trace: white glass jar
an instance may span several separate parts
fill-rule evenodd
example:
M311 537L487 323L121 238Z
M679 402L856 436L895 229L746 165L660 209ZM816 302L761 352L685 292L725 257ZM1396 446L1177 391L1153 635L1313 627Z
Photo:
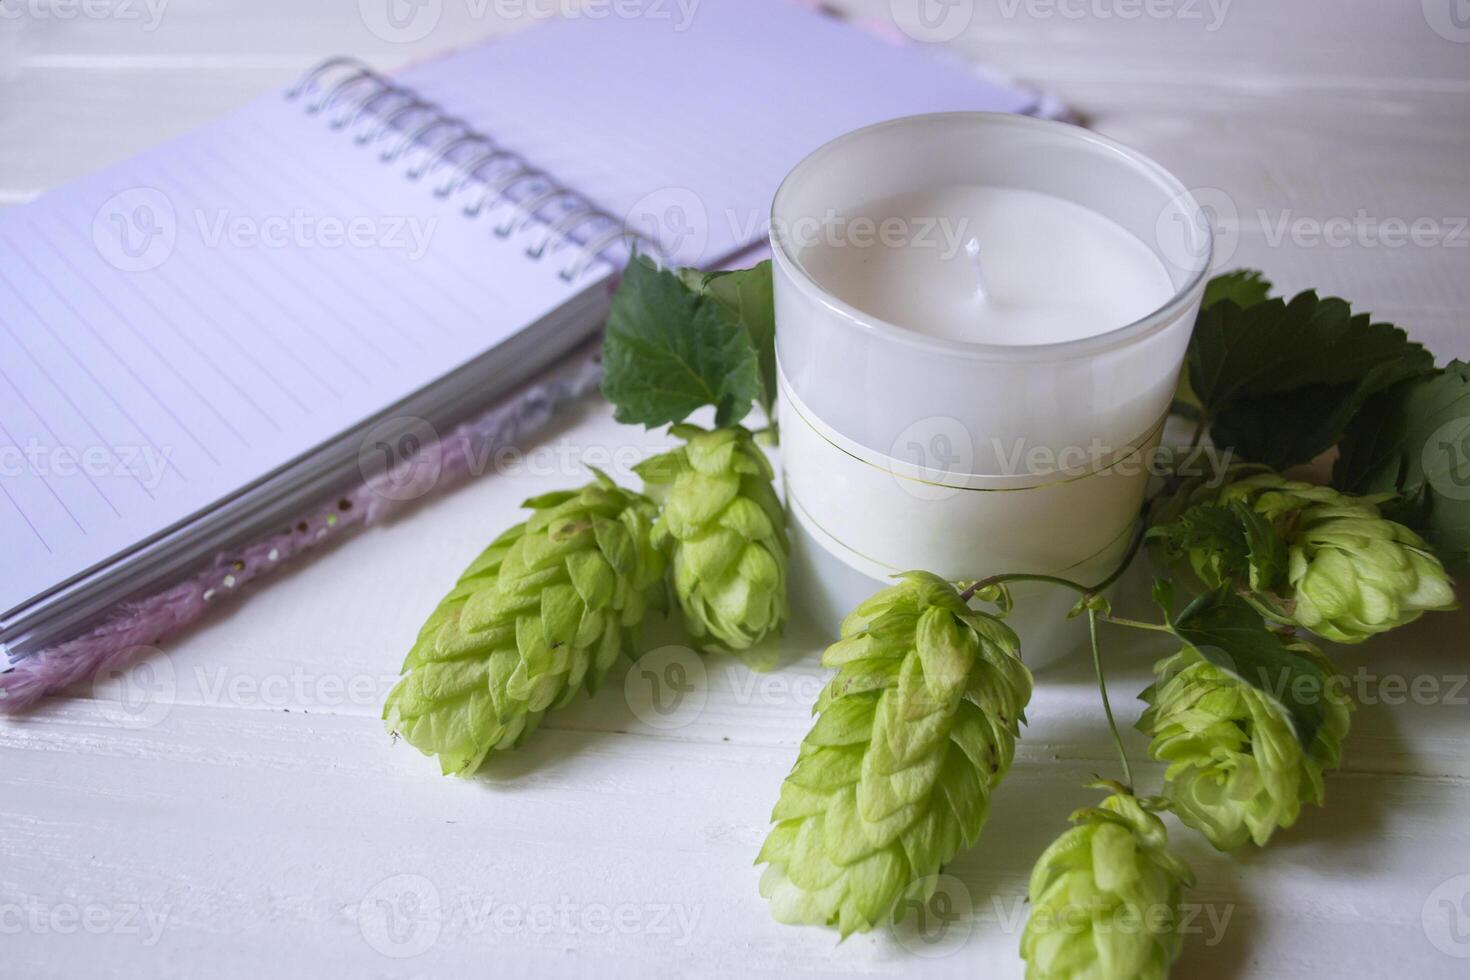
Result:
M814 152L791 172L775 198L772 216L783 469L794 533L793 600L827 629L897 572L920 567L958 581L1001 572L1044 573L1090 582L1104 577L1128 545L1207 279L1212 238L1206 215L1176 177L1134 151L1078 127L1010 115L951 113L899 119L848 134ZM1033 666L1066 653L1075 639L1050 628L1076 597L1028 586L1016 622ZM967 215L911 212L971 200L944 188L984 188L1007 207L984 213L1008 225L955 233ZM947 254L926 258L873 291L867 278L882 272L886 249L913 249L931 221ZM1027 335L1033 312L1051 313L1075 277L1099 303L1060 317L1066 340ZM949 295L957 262L975 261L959 244L978 252L977 296ZM974 306L975 337L963 335L969 307L952 317L962 332L924 322L951 301ZM986 256L999 252L1014 282L986 282ZM1114 324L1106 311L1133 308L1139 315ZM899 201L927 203L889 214Z

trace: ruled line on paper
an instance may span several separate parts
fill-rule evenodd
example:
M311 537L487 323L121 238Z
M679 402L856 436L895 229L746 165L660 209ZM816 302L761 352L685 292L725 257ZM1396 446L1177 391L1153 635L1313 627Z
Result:
M390 290L391 298L411 310L417 317L428 320L444 337L453 337L457 334L437 316L417 302L408 291ZM367 281L375 284L390 281L402 271L396 259L375 253L373 267L384 272L380 275L367 271ZM434 281L435 291L446 297L468 315L480 316L484 311L476 311L459 303L452 292L447 292L431 269L414 270L424 279ZM282 183L287 183L304 193L311 193L294 178L286 174L283 169L277 168L275 173ZM365 260L358 267L366 271L370 269ZM259 190L265 190L253 184Z
M233 389L243 402L249 405L276 431L281 431L281 423L272 415L208 352L171 316L163 311L147 293L126 275L118 274L115 281L127 284L134 292L138 299L149 307L158 321L167 324L174 336L186 345L228 385ZM221 329L210 320L211 327L217 332ZM247 448L252 444L246 439Z
M208 273L182 249L177 249L171 258L188 267L189 271L216 293L232 299L234 311L258 330L291 359L327 393L340 400L342 393L297 351L286 344L278 335L251 312L234 291L224 288L216 277ZM297 398L298 404L306 411L308 406Z
M163 265L151 273L167 286L171 295L189 307L200 322L205 323L243 359L252 365L263 377L267 379L304 413L309 415L311 411L299 395L282 381L277 373L268 368L224 325L219 322L203 308L195 297L182 287L180 283L167 273ZM279 431L282 427L272 419L272 422ZM188 259L184 257L183 262L190 264ZM261 413L268 416L264 409L260 409Z
M37 319L41 326L83 371L113 404L119 412L177 475L187 483L189 478L176 466L169 453L164 455L152 436L122 404L113 392L107 388L77 353L44 317L38 314ZM16 249L13 242L0 237L21 259L76 320L92 331L91 326L65 295L56 286L27 256ZM135 379L154 400L158 400L149 387L134 375ZM186 427L181 426L181 430L197 443L199 442ZM35 310L26 297L22 296L22 302L36 314ZM121 363L120 359L110 346L104 343L104 347ZM177 420L166 406L164 410ZM132 370L123 363L124 369Z
M364 383L375 381L349 355L342 345L333 345L302 318L295 308L282 301L281 297L258 274L258 267L272 277L284 276L305 296L316 302L317 298L308 286L302 286L299 281L284 273L269 248L242 248L233 250L236 261L231 263L230 270L238 275L269 303L297 324L303 334L316 343L327 357L337 362ZM181 199L186 200L193 194L197 194L197 187L179 179L176 173L162 175L164 182L179 188ZM195 179L207 179L205 175L191 167L187 172ZM204 249L216 249L202 238L202 229L195 229L201 231L199 242ZM241 261L242 253L253 253L252 261ZM377 351L387 364L392 362L381 351ZM204 212L202 207L196 209L196 216L202 216ZM175 164L188 164L181 158L176 158Z
M281 382L277 373L261 362L249 348L242 344L234 331L228 328L206 309L178 278L169 275L166 261L149 271L149 279L159 284L164 295L188 307L192 322L204 325L231 349L225 356L235 356L252 367L275 387L303 412L309 414L310 410L294 391ZM237 379L221 365L215 357L190 336L188 328L181 325L174 316L164 311L132 275L104 260L100 263L111 275L111 281L122 283L183 341L203 359L258 413L277 431L282 431L282 423L246 390L243 382ZM62 224L87 248L96 248L79 229L88 225L91 216L74 211L74 221L63 220Z
M351 341L367 344L387 365L393 365L394 359L368 333L344 317L341 312L325 302L309 284L304 282L279 263L272 262L274 271L293 284L301 295L322 309L330 317L342 325ZM218 184L202 170L197 174L224 196L238 203L244 203L237 192L232 192ZM313 272L320 273L323 263L317 262L311 264ZM344 295L352 296L356 286L344 290ZM348 250L347 255L354 254Z
M294 324L297 332L319 347L328 362L335 362L365 385L374 380L337 345L331 344L290 305L283 301L273 283L261 277L256 266L263 263L271 277L279 273L267 256L257 254L251 261L241 261L238 253L227 269L235 284L249 287L251 294L279 312L280 318ZM309 369L335 397L342 398L341 389L312 367L309 355L293 347L289 347L298 362ZM259 304L242 304L242 315L277 339L275 332L266 327L261 317L266 314ZM158 174L163 183L182 188L187 187L172 174ZM200 247L213 255L216 251L201 237L197 240ZM268 251L260 249L238 249L236 253ZM282 342L283 350L288 347Z
M435 253L445 270L453 275L475 292L483 295L484 301L494 303L503 302L503 298L491 285L487 277L473 275L451 259L447 254ZM329 177L307 167L304 162L287 153L282 159L299 173L304 171L310 178L330 189L323 193L338 192L348 197L360 208L371 208L371 204L349 186L333 183ZM478 309L464 302L458 290L440 281L437 286L443 296L460 309L473 322L484 315L483 307ZM256 125L255 130L267 140L281 146L279 135L270 133L263 127ZM291 180L284 174L285 167L277 166L274 171L279 176ZM392 173L392 179L404 179L400 173ZM298 188L311 192L296 181ZM427 194L428 201L433 202L432 194Z
M256 271L243 264L238 263L230 267L230 273L281 312L287 320L295 323L300 332L313 341L359 381L365 384L371 383L373 379L339 350L335 349L272 291L270 284L260 278ZM341 398L343 393L336 385L323 379L324 386L336 397ZM264 321L252 311L245 316L258 326L264 328ZM302 363L309 366L310 362L304 355L300 355ZM320 372L312 368L313 376L321 377Z
M279 179L307 196L325 199L324 195L334 195L333 201L345 194L359 207L367 206L363 199L316 171L306 167L296 160L287 158L284 166L277 166L273 172ZM467 316L479 318L484 310L478 310L462 302L456 290L448 285L430 270L424 270L425 278L434 280L435 291L457 307ZM242 157L264 163L266 159L257 155L254 148L255 141L248 142L242 141L236 147ZM262 142L271 142L283 147L279 136L256 124L252 124L253 135L259 135ZM297 174L305 173L312 182L320 183L322 190L313 192L300 177L287 172L289 167L295 169ZM387 265L397 265L386 256L378 256ZM484 289L482 282L471 281L475 289ZM370 162L373 158L369 151L362 153ZM397 174L391 174L391 179L403 179Z
M48 553L54 553L49 543L1 481L0 490L23 521L29 528L38 541Z
M60 507L72 521L84 536L89 532L78 518L71 508L61 497L52 485L50 479L45 473L36 473L45 488ZM3 436L4 440L14 446L18 452L23 452L18 441L14 439L7 427L0 420L0 436Z
M173 408L159 396L153 386L142 378L92 323L66 299L53 283L48 283L52 291L94 338L124 369L142 389L212 463L219 467L220 460L191 427L184 422ZM33 233L58 259L70 272L87 285L114 317L137 336L137 331L97 289L33 222L27 222ZM160 356L163 363L177 375L177 369Z
M111 311L156 358L210 410L211 414L247 448L251 448L251 443L214 401L199 390L187 374L171 362L130 318L121 312L95 281L73 266L73 270ZM127 283L137 298L147 305L156 319L169 327L172 333L243 397L247 397L236 381L227 374L170 316L160 309L129 276L99 258L98 266L107 273L111 273L110 283ZM76 227L69 223L62 223L59 227L86 248L89 244Z
M0 376L15 393L18 398L36 419L51 438L53 445L60 447L63 442L51 425L4 369L0 365ZM84 466L81 471L98 495L116 516L121 517L121 512L108 495L104 492Z
M103 436L87 413L82 411L65 387L59 383L52 373L10 327L5 321L0 320L0 326L25 353L41 374L68 404L83 424L93 433L99 444L111 448L115 459L123 470L132 476L142 490L150 499L154 499L154 493L140 477L124 464L112 443ZM38 322L42 319L26 296L22 294L6 276L0 265L0 280L21 302ZM175 473L184 479L175 466ZM160 452L155 445L154 452Z
M317 262L312 265L313 273L331 281L344 295L354 300L356 306L380 321L414 349L420 351L425 349L421 340L408 331L394 318L388 316L363 293L366 284L378 284L380 280L359 258L355 252L348 252L345 256L360 274L355 282L346 282L331 262ZM390 290L420 318L428 320L447 336L453 333L437 317L414 302L405 291ZM209 147L202 147L204 153L220 168L232 172L249 186L261 190L223 156L213 152Z

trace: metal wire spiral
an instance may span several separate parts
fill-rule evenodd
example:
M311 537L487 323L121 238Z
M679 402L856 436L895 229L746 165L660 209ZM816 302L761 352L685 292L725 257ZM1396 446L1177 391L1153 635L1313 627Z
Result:
M451 198L475 183L483 189L462 211L471 220L504 202L512 213L493 228L495 236L506 239L536 223L546 230L524 251L528 258L537 261L560 251L563 242L577 247L574 257L558 272L564 280L574 281L600 256L616 264L621 257L611 253L620 246L639 241L655 255L663 255L661 244L631 227L492 138L475 130L471 124L386 78L355 57L333 57L314 67L286 92L287 100L303 100L308 114L328 116L331 129L353 131L356 144L373 149L395 133L398 138L378 154L382 163L392 166L421 148L423 157L407 166L405 178L418 182L447 167L445 178L432 189L436 198ZM562 203L561 214L544 218L541 212L554 202ZM453 157L474 146L484 147L455 161ZM522 196L512 195L517 186L523 188ZM481 173L492 167L493 178Z

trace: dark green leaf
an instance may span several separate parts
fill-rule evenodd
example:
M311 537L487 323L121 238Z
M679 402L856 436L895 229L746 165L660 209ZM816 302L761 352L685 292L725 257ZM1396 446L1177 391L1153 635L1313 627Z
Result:
M1456 361L1441 373L1402 384L1370 400L1350 424L1333 476L1333 484L1342 490L1360 494L1396 493L1401 499L1387 508L1388 516L1422 533L1454 575L1470 575L1470 365Z
M1309 750L1325 717L1325 700L1329 695L1327 673L1314 660L1288 649L1279 636L1267 629L1260 615L1226 588L1200 598L1174 623L1173 632L1207 659L1280 702L1291 716L1298 739Z
M1222 410L1210 432L1216 445L1232 447L1243 457L1281 469L1309 461L1339 442L1352 418L1372 394L1418 373L1431 362L1428 357L1389 362L1371 370L1359 383L1336 386L1310 386L1265 397L1242 400Z
M1217 553L1221 561L1221 569L1232 575L1244 573L1248 557L1248 551L1239 522L1229 508L1213 505L1191 507L1169 523L1156 526L1148 532L1150 537L1164 542L1170 560L1178 559L1191 549L1208 549Z
M1285 575L1288 558L1286 544L1267 520L1243 502L1236 501L1228 506L1204 505L1191 508L1169 523L1154 528L1149 535L1164 542L1169 560L1176 560L1193 551L1211 553L1216 561L1216 568L1222 579L1262 592L1273 590Z
M1374 323L1368 315L1353 315L1347 302L1307 292L1287 302L1280 299L1264 300L1244 309L1232 301L1220 301L1200 315L1186 360L1190 389L1212 422L1211 436L1219 447L1236 449L1242 457L1278 468L1307 462L1336 443L1354 415L1368 398L1402 381L1433 371L1432 355L1391 324Z
M1236 500L1232 508L1243 529L1248 552L1249 582L1254 590L1265 592L1273 590L1286 579L1289 562L1289 551L1286 541L1265 517L1244 503Z
M769 419L773 420L776 392L775 319L771 261L767 260L749 269L723 272L705 273L694 270L684 270L680 276L686 284L716 302L724 313L744 328L757 355L760 371L762 391L760 401Z
M1216 559L1216 566L1221 578L1263 592L1272 591L1286 572L1286 544L1271 524L1240 500L1226 507L1211 505L1190 508L1171 522L1151 530L1150 535L1164 540L1170 560L1177 560L1192 551L1210 552Z
M1239 270L1214 277L1207 286L1201 308L1207 309L1222 301L1228 300L1243 308L1249 307L1265 301L1269 296L1272 285L1259 270Z
M650 427L679 422L704 405L715 405L717 426L733 425L745 417L761 389L758 358L745 329L725 315L716 301L692 291L673 273L658 270L645 260L631 261L612 304L603 356L606 375L602 390L616 408L617 421Z
M1207 310L1219 303L1229 301L1243 308L1252 306L1264 301L1268 298L1272 285L1258 270L1238 270L1214 277L1208 284L1202 301L1201 310ZM1194 391L1187 362L1180 376L1173 412L1192 421L1198 421L1203 415L1203 407L1199 398Z

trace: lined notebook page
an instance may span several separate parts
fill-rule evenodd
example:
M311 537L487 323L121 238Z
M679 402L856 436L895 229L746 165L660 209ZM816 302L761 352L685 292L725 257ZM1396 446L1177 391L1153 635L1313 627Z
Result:
M277 93L168 145L20 207L0 211L0 541L0 614L195 514L434 381L594 288L604 290L609 268L597 264L573 284L559 278L568 262L530 261L524 253L535 231L500 241L487 220L469 221L457 201L441 201L341 133Z
M459 52L404 72L401 81L491 134L641 231L654 233L681 265L711 266L765 237L770 202L784 175L806 154L845 132L891 118L929 112L972 110L1023 112L1036 108L1034 94L986 81L921 45L897 46L785 0L700 0L686 23L678 3L648 0L644 16L584 17L540 24L512 38Z

